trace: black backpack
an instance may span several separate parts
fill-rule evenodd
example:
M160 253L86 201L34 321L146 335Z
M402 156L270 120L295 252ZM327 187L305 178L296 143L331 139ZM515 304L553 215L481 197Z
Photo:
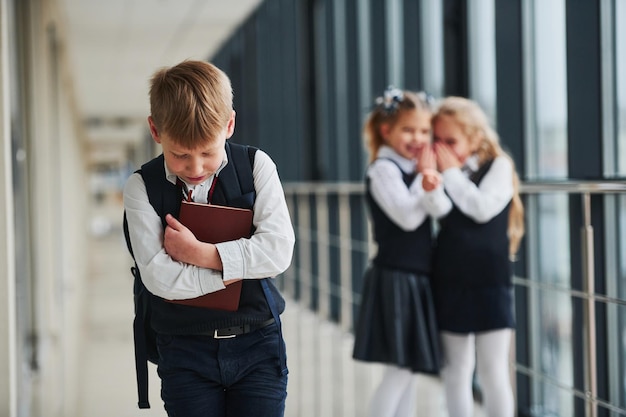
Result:
M135 311L133 326L135 353L135 360L138 394L138 405L140 409L150 408L148 397L148 361L158 365L159 356L156 345L156 334L151 325L151 297L155 297L146 288L142 281L136 262L131 269L134 280L133 288ZM254 195L254 188L253 167L256 148L250 146L231 143L226 141L226 150L229 162L220 173L219 180L224 192L241 192L242 196L249 194ZM163 154L159 157L143 165L141 170L135 171L142 175L150 203L165 224L165 214L172 212L170 199L164 197L165 192L161 186L164 174L162 169L152 169L148 167L163 167ZM134 258L128 231L127 219L124 212L123 227L127 246L130 253ZM229 195L229 200L238 197Z

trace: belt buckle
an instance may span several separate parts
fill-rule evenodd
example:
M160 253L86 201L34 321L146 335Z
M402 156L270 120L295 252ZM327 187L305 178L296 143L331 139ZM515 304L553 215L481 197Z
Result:
M218 333L219 330L215 328L213 338L216 339L225 339L234 338L238 335L235 334L220 336Z

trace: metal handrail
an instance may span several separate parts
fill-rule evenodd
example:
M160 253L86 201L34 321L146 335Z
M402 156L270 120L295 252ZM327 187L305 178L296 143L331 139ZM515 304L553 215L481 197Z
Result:
M559 181L528 181L520 184L520 193L525 194L533 194L561 192L579 194L587 193L592 194L602 194L621 193L626 192L626 178L619 180L611 180L593 181L585 180L577 181L573 180Z
M583 274L583 290L580 294L584 300L585 344L584 348L585 376L585 395L587 402L587 416L596 417L598 404L603 402L597 397L595 322L595 301L603 296L595 294L593 227L591 223L591 195L600 194L619 194L626 193L626 179L613 179L600 181L586 180L537 181L527 181L520 183L520 193L526 195L557 193L577 194L581 195L582 217L583 222L580 232L582 248L582 256L581 267ZM366 191L363 182L284 182L285 195L301 196L314 194L322 196L330 194L347 195L362 195Z
M612 179L608 180L595 181L587 180L539 181L525 181L520 183L520 194L532 194L561 192L577 194L584 193L597 194L620 193L626 192L626 179ZM357 194L363 193L365 189L363 182L359 181L319 182L291 182L287 181L282 185L287 194L334 193Z

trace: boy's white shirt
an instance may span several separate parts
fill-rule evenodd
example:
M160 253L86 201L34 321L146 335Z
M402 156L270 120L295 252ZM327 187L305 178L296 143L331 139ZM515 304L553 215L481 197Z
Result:
M127 181L123 191L124 203L135 260L141 273L143 283L150 292L165 299L184 299L196 297L225 288L224 281L237 278L254 279L273 277L285 271L291 263L295 237L282 186L274 163L264 151L257 150L254 163L253 172L256 195L254 206L253 223L256 229L254 235L250 238L216 244L223 266L223 272L174 261L163 249L163 229L161 219L149 202L144 181L139 173L132 174ZM206 203L206 192L197 192L194 201ZM207 190L213 180L213 175L203 184L195 187ZM167 179L172 183L176 183L176 176L171 174L165 165ZM220 170L227 163L226 156Z
M438 218L450 211L452 204L445 194L441 186L429 192L424 191L422 187L422 175L418 174L412 183L407 187L398 166L405 172L409 173L414 171L416 164L414 160L407 159L401 156L390 147L385 145L379 149L378 157L368 168L367 173L370 183L370 190L372 197L387 216L404 231L416 230L429 216Z
M467 159L464 168L449 168L442 173L445 190L458 209L466 215L478 223L485 223L492 219L502 211L512 199L514 193L513 184L513 167L511 162L506 156L499 156L495 158L491 166L477 187L469 178L469 173L478 170L478 159L476 155L472 155Z

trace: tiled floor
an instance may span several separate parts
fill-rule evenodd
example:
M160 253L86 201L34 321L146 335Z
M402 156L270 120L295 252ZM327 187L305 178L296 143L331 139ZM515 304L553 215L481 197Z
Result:
M94 417L165 416L159 393L159 379L153 366L150 370L150 400L153 407L149 410L139 410L136 405L136 389L132 340L133 303L131 290L132 280L129 270L130 262L119 227L113 227L110 232L94 238L92 244L91 271L86 288L87 298L93 301L86 305L81 364L79 403L77 415ZM377 365L358 363L351 359L352 338L332 323L320 321L315 314L288 300L288 306L282 317L290 371L286 417L359 417L367 415L368 398L381 377L381 368ZM417 395L419 411L416 417L446 417L439 379L425 376L420 379ZM121 217L121 208L114 207L98 213L101 224L105 224L109 217L114 225Z

